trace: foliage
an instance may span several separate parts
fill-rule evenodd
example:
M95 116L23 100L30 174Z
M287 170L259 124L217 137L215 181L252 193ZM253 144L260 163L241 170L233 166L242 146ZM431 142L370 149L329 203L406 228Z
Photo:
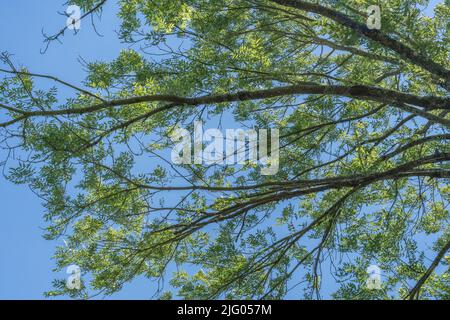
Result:
M399 0L379 1L382 12L382 29L368 34L300 5L306 1L196 0L120 0L118 16L122 19L118 37L134 46L120 53L116 60L89 62L85 84L88 90L78 90L65 102L59 101L57 90L43 91L35 86L35 77L23 70L0 81L0 97L2 146L28 154L11 165L8 177L14 182L28 184L45 202L48 239L65 238L68 246L57 248L55 257L59 270L76 263L91 280L79 291L71 291L58 279L49 295L66 294L85 298L96 292L108 295L120 290L124 284L140 276L155 280L168 276L172 293L158 288L158 298L256 298L279 299L284 297L319 298L325 281L336 279L335 299L450 298L448 246L450 242L449 211L449 122L449 2L438 4L433 17L425 17L418 8L428 1ZM262 176L257 166L189 165L173 166L167 152L173 145L169 133L177 126L192 129L193 120L223 119L257 129L280 128L280 171L274 176ZM316 6L344 14L350 20L365 26L365 11L374 1L357 0L327 1ZM375 263L382 269L383 290L368 290L366 268ZM384 41L386 37L412 50L418 57L409 59L407 50L395 49ZM87 11L101 1L71 1ZM439 259L427 276L435 257ZM9 64L9 56L3 56L3 63ZM421 282L418 292L410 289Z

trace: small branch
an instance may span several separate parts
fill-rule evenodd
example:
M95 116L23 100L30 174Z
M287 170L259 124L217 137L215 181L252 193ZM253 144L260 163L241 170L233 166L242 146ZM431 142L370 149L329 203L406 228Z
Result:
M57 40L59 41L59 37L64 35L65 32L68 28L67 24L65 27L55 34L51 36L47 36L44 34L45 39L44 42L46 45L44 50L41 50L41 53L45 53L48 49L49 46L52 41ZM105 4L107 0L103 0L100 2L95 6L91 9L84 13L79 19L79 21L90 15L99 9Z
M48 79L52 80L66 86L76 90L80 92L95 98L102 101L102 102L106 102L106 100L97 95L86 90L69 83L58 78L50 75L48 75L18 71L2 69L0 67L0 72L1 72L18 75L24 75L32 77L36 77Z
M440 251L422 277L421 277L413 288L405 298L406 299L413 300L418 298L418 295L421 288L427 280L429 278L444 256L450 248L450 239L446 244Z

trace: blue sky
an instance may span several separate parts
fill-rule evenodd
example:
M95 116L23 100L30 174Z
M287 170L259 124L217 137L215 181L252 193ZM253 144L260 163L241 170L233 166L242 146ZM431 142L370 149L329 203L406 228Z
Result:
M41 54L40 50L44 48L42 30L51 35L65 25L66 18L58 13L65 10L64 1L58 0L33 1L28 0L0 1L0 35L1 51L7 51L13 55L13 60L16 64L25 66L31 71L37 73L48 73L72 83L81 83L85 75L78 60L80 57L87 61L101 59L106 61L114 59L125 46L118 41L115 29L121 24L116 15L114 1L105 6L101 21L96 20L97 29L103 36L98 36L94 31L89 21L83 21L80 30L76 36L69 32L62 38L63 44L53 42L45 54ZM51 281L57 277L65 277L64 272L56 273L52 271L55 266L51 258L58 241L47 241L42 238L44 223L42 218L44 210L38 197L24 185L13 185L0 176L0 197L2 206L0 208L0 299L41 299L45 291L51 289ZM153 284L144 279L138 279L111 298L150 299L154 291ZM7 155L0 150L0 159ZM425 13L431 15L429 8Z
M25 0L11 1L1 0L0 21L0 35L1 51L7 51L13 55L12 59L18 65L26 66L31 72L48 74L51 69L51 74L72 83L80 83L84 78L85 74L78 61L80 57L88 61L99 59L110 60L115 58L124 46L119 41L114 31L120 25L113 3L108 4L104 10L101 21L96 20L97 29L104 37L99 37L94 31L89 21L83 22L77 36L67 32L61 44L54 42L44 55L39 52L44 48L42 30L50 35L65 26L66 18L58 13L65 10L64 1L56 0L35 1ZM46 241L42 238L44 223L42 216L44 211L39 198L24 185L14 185L0 176L0 197L2 205L0 209L0 299L41 299L45 291L51 289L51 281L56 278L66 277L64 272L56 273L51 270L56 266L51 258L58 241ZM112 298L133 298L144 299L151 298L153 291L149 282L139 280L127 286ZM3 161L6 154L1 150L0 156Z

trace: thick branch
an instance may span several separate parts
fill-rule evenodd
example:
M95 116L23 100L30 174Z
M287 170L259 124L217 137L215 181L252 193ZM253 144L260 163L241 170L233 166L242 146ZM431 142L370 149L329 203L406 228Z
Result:
M206 104L227 103L240 101L257 100L303 94L341 96L351 98L374 101L396 105L409 104L431 110L434 109L450 109L450 97L422 96L417 96L393 90L376 87L361 85L350 86L332 85L313 85L297 84L299 85L283 86L269 89L265 89L250 91L242 91L233 93L218 95L208 95L197 97L183 97L175 95L158 94L126 98L114 100L82 108L54 110L44 110L27 112L23 112L24 117L71 115L76 115L99 111L116 106L122 106L148 102L164 102L173 103L173 107L177 105L194 106ZM0 124L0 127L5 127L5 124Z
M355 32L372 40L396 52L401 58L408 60L412 63L419 66L433 74L445 79L446 82L450 82L450 71L424 55L420 54L415 50L378 30L371 30L366 25L353 20L348 16L330 8L325 7L321 5L298 0L271 0L275 3L282 5L317 14L329 18L338 23L351 29Z
M424 284L428 278L429 278L444 256L450 248L450 239L446 244L440 251L424 274L418 281L411 291L409 293L406 298L412 300L416 298L421 288Z

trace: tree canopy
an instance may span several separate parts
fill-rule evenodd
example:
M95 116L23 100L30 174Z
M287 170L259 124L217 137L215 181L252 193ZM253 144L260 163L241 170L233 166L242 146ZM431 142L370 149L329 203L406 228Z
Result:
M152 279L157 298L229 299L280 299L286 296L319 300L324 294L337 299L450 299L449 159L450 88L450 1L438 3L431 18L420 12L427 0L348 1L258 0L118 0L121 25L117 27L119 39L131 45L113 61L86 61L86 80L74 85L49 74L36 74L25 68L17 69L9 54L3 53L0 86L0 145L16 156L4 160L9 180L30 186L45 202L46 239L64 238L67 245L56 248L55 259L60 270L72 264L80 266L84 279L81 291L66 288L64 279L56 279L49 296L60 294L86 298L96 294L110 295L137 277ZM176 165L170 162L171 134L176 127L192 128L194 120L222 128L227 123L255 129L280 129L280 168L276 175L262 175L261 168L250 163L243 165ZM83 20L100 11L110 0L70 0L83 9ZM382 290L367 289L367 267L374 263L382 269ZM366 26L367 8L375 3L381 7L381 30ZM63 40L65 29L44 39L50 50L53 40ZM69 99L60 98L57 87L68 87L73 93ZM51 81L56 86L49 90L38 87L36 79ZM330 292L323 293L324 282L332 282Z

